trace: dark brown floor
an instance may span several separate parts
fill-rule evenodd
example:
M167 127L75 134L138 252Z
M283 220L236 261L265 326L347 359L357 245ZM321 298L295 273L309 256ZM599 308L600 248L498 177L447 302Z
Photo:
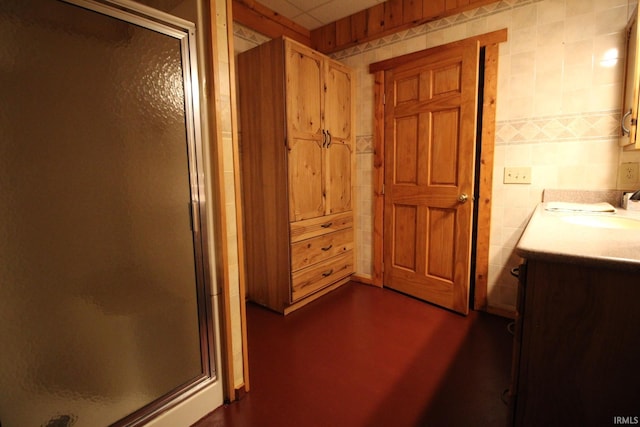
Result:
M464 317L392 291L353 283L345 286L285 317L252 304L247 306L251 391L240 401L221 407L197 423L196 427L249 426L385 426L399 427L408 426L506 426L508 409L500 397L509 384L512 337L507 330L509 320L475 311Z

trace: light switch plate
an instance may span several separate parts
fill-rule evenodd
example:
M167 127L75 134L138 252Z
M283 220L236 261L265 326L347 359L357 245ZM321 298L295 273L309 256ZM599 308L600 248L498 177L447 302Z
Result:
M532 179L531 174L531 167L504 167L504 184L530 184Z

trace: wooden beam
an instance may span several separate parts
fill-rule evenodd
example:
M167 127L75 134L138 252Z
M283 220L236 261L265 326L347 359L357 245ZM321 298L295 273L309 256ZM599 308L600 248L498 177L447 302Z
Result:
M270 38L276 38L281 36L285 36L311 47L311 35L309 30L297 24L266 7L254 0L232 0L232 6L233 20Z

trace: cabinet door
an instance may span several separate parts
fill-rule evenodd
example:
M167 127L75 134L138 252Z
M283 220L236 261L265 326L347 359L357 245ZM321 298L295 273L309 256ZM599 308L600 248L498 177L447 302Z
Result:
M323 81L323 59L317 52L287 40L285 44L286 92L286 101L288 138L298 138L322 140L322 105L324 100Z
M324 99L323 84L323 59L318 53L301 45L286 40L285 45L287 140L288 154L289 206L290 222L323 216L325 212L324 181L324 139L322 124L322 104Z
M349 211L352 207L351 200L352 191L351 190L352 184L351 180L352 174L352 147L348 140L343 142L333 142L325 149L326 153L325 181L326 191L326 207L327 213L331 214Z
M325 69L325 84L326 88L324 109L325 123L326 130L329 134L326 152L325 182L326 188L326 211L330 214L343 212L351 210L352 160L353 149L352 130L352 78L351 71L341 64L327 59Z
M352 83L351 71L341 64L333 61L328 60L325 67L326 71L325 77L326 85L325 105L324 109L325 119L325 128L330 134L334 142L348 140L352 139Z
M324 151L321 142L313 140L297 139L289 139L288 165L290 222L298 221L323 216L325 211L324 185Z

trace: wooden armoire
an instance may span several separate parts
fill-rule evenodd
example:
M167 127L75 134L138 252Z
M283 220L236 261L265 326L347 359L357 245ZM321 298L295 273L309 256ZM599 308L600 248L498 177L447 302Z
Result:
M239 55L237 65L239 84L240 151L245 235L247 299L276 311L286 314L347 282L354 269L354 212L353 189L355 172L354 99L353 73L348 67L288 38L277 38Z

